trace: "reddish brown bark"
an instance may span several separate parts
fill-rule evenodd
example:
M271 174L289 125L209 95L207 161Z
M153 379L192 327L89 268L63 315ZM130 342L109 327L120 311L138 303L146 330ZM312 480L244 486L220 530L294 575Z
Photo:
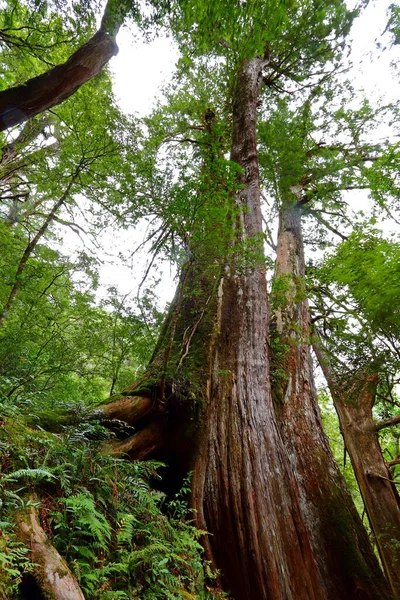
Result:
M315 343L314 348L328 383L339 419L341 430L360 490L370 524L376 540L379 553L385 573L395 597L400 597L400 499L395 485L392 481L390 472L384 460L376 431L377 427L373 420L372 409L374 405L378 377L364 372L354 373L350 380L346 378L340 383L334 374L327 356L323 351L321 343Z
M233 105L233 146L231 158L243 168L234 202L237 218L233 225L238 251L225 267L222 275L213 258L195 250L181 278L181 284L166 322L146 377L130 390L129 404L135 404L133 393L153 399L155 409L164 412L159 432L152 435L152 418L138 418L139 432L125 443L125 451L135 458L135 444L142 449L158 441L180 464L182 471L194 465L193 500L198 527L211 533L205 544L207 555L220 570L224 588L237 600L346 600L357 598L375 600L388 598L387 589L360 522L347 506L348 497L336 475L315 406L305 408L313 413L302 422L312 446L307 448L303 440L296 450L305 454L298 458L291 457L294 446L282 441L271 396L269 370L267 289L262 248L262 224L256 138L257 101L261 83L262 59L246 60L239 69ZM303 482L305 464L314 467L309 482L319 490L310 499L319 503L316 511L303 506L307 499ZM308 430L311 423L318 428L314 438ZM313 527L311 515L321 517ZM243 246L252 251L242 258ZM148 408L149 404L140 399L138 403ZM321 485L313 476L324 477ZM328 506L322 520L322 506Z
M300 208L295 197L293 202L283 203L280 213L275 281L280 281L277 301L280 305L275 314L275 338L274 347L280 346L280 353L274 369L274 393L275 407L281 433L298 486L302 518L309 536L325 598L339 598L343 600L355 598L388 598L388 591L366 534L331 451L323 429L317 401L310 350L310 321L308 303L305 296L304 281L305 271Z
M130 425L135 425L142 419L152 414L154 410L154 402L150 397L142 396L128 396L130 395L120 397L113 402L99 408L106 419L121 421Z
M322 598L311 549L300 518L294 482L287 470L287 459L276 427L268 378L268 313L265 271L262 258L260 197L255 127L257 114L257 102L261 81L262 60L255 59L244 62L239 72L233 108L233 146L231 158L244 168L239 184L243 186L236 198L241 210L237 231L239 241L253 242L259 253L254 264L246 268L244 274L238 274L233 264L226 272L220 286L217 328L219 332L213 344L209 389L209 404L205 436L195 478L194 487L196 506L207 530L211 532L210 545L226 586L236 600Z
M114 39L124 15L113 0L109 0L106 7L101 27L90 40L82 46L64 63L55 67L40 75L29 80L22 84L0 92L0 131L16 125L60 103L69 97L83 84L98 74L109 60L118 53L118 47Z

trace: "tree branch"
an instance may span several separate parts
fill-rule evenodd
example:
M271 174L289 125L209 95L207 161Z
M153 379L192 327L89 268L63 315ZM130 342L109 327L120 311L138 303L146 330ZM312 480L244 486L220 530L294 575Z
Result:
M115 41L115 37L125 16L126 4L122 3L124 9L114 0L108 0L100 28L89 41L82 46L65 62L22 84L0 92L0 131L19 124L39 113L60 103L69 97L86 82L96 76L103 68L110 58L118 53L118 47Z
M396 416L386 419L378 421L375 424L375 430L378 431L387 427L390 427L395 425L400 424L400 415L396 415Z
M82 592L75 577L71 572L66 562L50 542L46 534L40 524L36 512L35 507L31 506L28 512L21 512L18 516L18 524L19 534L24 543L30 548L32 561L36 565L35 570L36 577L42 591L47 597L72 600L85 600Z
M44 235L56 215L57 212L67 199L71 189L76 180L77 174L75 174L71 179L62 195L55 204L34 237L27 246L19 262L12 287L3 310L0 314L0 328L3 324L6 316L13 304L22 283L21 277L25 269L28 260L32 254L42 236Z

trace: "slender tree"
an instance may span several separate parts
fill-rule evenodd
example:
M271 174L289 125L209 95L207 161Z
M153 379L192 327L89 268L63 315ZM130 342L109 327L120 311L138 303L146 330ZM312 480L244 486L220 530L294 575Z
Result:
M354 295L353 302L349 302L349 291L345 296L339 287L335 299L325 299L325 308L330 305L331 313L315 321L314 349L328 384L339 419L341 431L349 454L386 575L396 596L399 592L398 572L400 529L400 501L390 464L385 461L377 433L399 423L399 417L396 413L396 398L392 399L393 407L391 416L376 421L373 411L390 396L398 368L398 336L397 315L387 313L388 298L380 298L375 284L385 282L383 296L392 294L398 283L391 280L398 267L398 244L380 238L375 231L354 232L338 249L337 255L331 258L320 283L327 281L328 273L333 276L331 280L335 285L346 282ZM352 327L346 323L346 317L354 320ZM360 267L360 252L364 261ZM333 353L333 343L336 349Z

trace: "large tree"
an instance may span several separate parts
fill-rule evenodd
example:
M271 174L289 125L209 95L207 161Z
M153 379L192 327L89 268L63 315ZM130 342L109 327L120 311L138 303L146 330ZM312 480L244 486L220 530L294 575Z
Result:
M317 16L311 3L306 3L276 11L272 5L254 6L244 13L236 6L227 16L217 2L208 12L199 7L194 21L203 53L206 44L215 55L222 46L234 68L229 103L231 162L239 166L235 191L225 190L223 220L214 223L213 234L223 236L224 246L215 257L207 246L189 243L190 258L184 265L178 289L147 376L124 392L124 397L103 408L107 415L126 420L140 429L139 433L114 445L114 451L135 457L160 456L183 468L194 467L193 502L199 525L212 534L206 545L209 556L221 570L223 583L235 598L321 598L384 597L388 594L366 535L343 482L322 429L314 386L309 346L309 315L306 301L296 297L305 270L299 223L299 195L303 182L288 175L282 187L277 279L286 281L285 306L276 319L281 344L288 347L282 366L285 383L270 381L269 312L262 241L263 235L257 137L258 108L262 86L278 91L287 80L309 86L318 67L320 78L327 77L325 63L336 58L351 19L341 2L328 6L321 2ZM218 154L213 110L206 110L203 129L208 138L198 141L212 149L204 157L209 180L224 186L226 180L217 170L222 150ZM216 36L205 31L211 17L218 25Z
M290 118L277 126L273 149L264 134L273 117L271 108L279 104L276 94L290 92L301 105L304 90L320 90L340 63L345 39L354 16L342 1L304 0L297 2L233 2L228 12L224 2L209 4L183 2L169 7L171 27L185 51L177 79L178 89L168 109L158 111L146 124L151 135L131 160L139 193L133 196L132 209L143 203L141 215L161 217L164 221L149 236L155 251L171 246L180 257L179 285L163 326L151 360L142 378L96 412L118 431L118 439L108 443L107 452L137 460L145 458L160 459L171 467L164 485L173 489L192 468L192 501L198 527L210 534L204 537L205 554L221 574L219 584L237 599L390 599L389 590L331 452L321 424L314 385L310 352L310 317L303 284L305 265L300 221L306 187L311 181L305 160L317 150L307 146L307 109L298 136L289 131ZM275 193L280 219L273 303L271 307L267 291L259 157L259 148L274 161L273 176L262 183ZM22 537L30 531L33 555L37 546L49 545L32 512L20 518ZM62 562L53 552L42 568L54 574ZM120 422L136 428L134 436L130 428L120 429Z

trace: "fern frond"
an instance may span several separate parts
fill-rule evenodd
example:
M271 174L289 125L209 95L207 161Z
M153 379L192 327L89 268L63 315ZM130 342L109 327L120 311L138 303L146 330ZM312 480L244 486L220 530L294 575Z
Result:
M64 500L67 510L73 514L74 521L74 525L80 530L83 535L91 535L101 548L106 548L111 539L111 527L106 518L97 508L93 497L88 490L85 490Z
M5 481L13 482L19 479L25 479L37 481L43 479L52 480L56 478L50 471L43 469L39 468L35 469L20 469L3 477Z
M127 514L122 516L120 528L117 534L117 539L118 543L122 545L127 544L131 542L134 534L138 524L140 525L140 521L132 514Z

